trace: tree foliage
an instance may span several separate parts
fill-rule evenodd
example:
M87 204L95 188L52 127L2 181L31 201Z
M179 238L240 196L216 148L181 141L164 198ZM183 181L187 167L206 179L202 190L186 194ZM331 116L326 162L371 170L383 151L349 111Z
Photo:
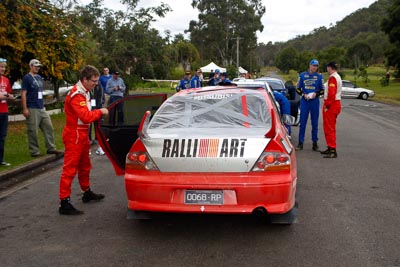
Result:
M167 52L167 40L163 39L156 29L151 28L151 23L159 16L164 16L170 9L169 5L162 4L157 7L143 8L137 9L138 0L125 0L121 1L126 7L125 11L116 11L103 7L101 1L96 0L86 6L82 7L77 7L77 13L81 14L79 22L91 31L86 34L87 38L95 40L96 44L91 59L95 64L108 67L137 78L146 77L155 77L162 78L166 77L172 64L169 59Z
M279 52L275 61L275 65L282 71L285 73L290 73L288 72L292 69L297 69L298 65L299 56L299 52L293 47L290 46L283 49L283 50Z
M382 63L385 59L384 51L389 47L389 39L381 29L380 24L382 18L387 16L387 8L392 0L378 0L372 4L367 8L362 8L347 16L342 20L333 24L328 27L323 26L315 29L308 34L299 36L286 42L278 42L267 46L261 44L259 50L259 55L263 55L270 60L266 62L271 62L271 58L275 59L279 51L281 51L286 47L292 46L302 53L306 51L318 58L319 61L324 61L318 57L333 51L327 51L333 47L343 49L339 55L340 59L336 57L335 61L341 61L342 66L354 66L354 58L347 58L347 50L351 48L354 44L361 42L366 42L370 47L372 51L372 55L368 62L371 63ZM305 64L307 65L310 59L306 59Z
M32 58L36 58L40 60L44 66L42 71L43 75L55 82L64 79L64 74L66 70L77 70L82 65L82 61L85 51L85 41L79 33L82 31L79 25L74 23L76 16L56 7L49 0L3 0L0 6L0 37L0 51L3 57L8 58L10 62L11 74L11 81L19 78L27 72L29 62Z
M400 0L392 0L389 8L388 9L388 16L382 20L382 30L388 35L391 45L387 50L386 54L388 58L388 65L395 66L398 71L397 76L400 76L400 70L399 72L400 64Z
M353 60L354 65L353 65L356 69L360 67L361 66L367 66L372 57L372 50L368 43L364 42L358 42L351 46L348 50L348 58Z
M76 0L3 0L0 4L0 50L1 56L8 58L12 81L22 77L28 70L28 62L33 58L39 59L44 66L41 71L42 75L54 83L57 97L58 84L62 79L72 83L77 82L79 70L85 65L89 64L101 67L105 65L118 70L126 74L126 78L143 76L163 78L167 76L173 65L168 54L168 40L161 37L158 31L150 26L157 17L163 16L171 9L164 3L157 7L137 8L138 0L120 0L127 8L123 11L116 11L102 7L103 0L95 0L86 6L79 6Z
M249 52L256 48L257 41L256 32L264 30L261 22L261 18L265 12L265 8L262 4L262 0L222 0L218 1L200 0L193 0L191 5L199 10L198 21L191 21L188 30L190 34L191 41L198 49L205 60L218 62L225 66L236 64L237 54L237 37L239 41L240 58L246 59ZM239 64L244 66L247 64Z

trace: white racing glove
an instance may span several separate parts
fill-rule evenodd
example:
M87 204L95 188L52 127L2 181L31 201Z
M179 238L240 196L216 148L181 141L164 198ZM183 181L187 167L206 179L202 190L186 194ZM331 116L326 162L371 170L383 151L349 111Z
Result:
M316 94L317 93L314 92L306 94L306 99L308 100L315 99L316 95Z

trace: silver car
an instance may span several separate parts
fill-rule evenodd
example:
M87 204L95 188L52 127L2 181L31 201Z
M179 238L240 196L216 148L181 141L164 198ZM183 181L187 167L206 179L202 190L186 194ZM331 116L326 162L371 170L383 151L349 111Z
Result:
M375 94L373 90L357 87L356 85L351 82L347 80L343 80L342 83L342 92L341 96L344 97L353 97L361 99L366 100L370 97L373 97Z

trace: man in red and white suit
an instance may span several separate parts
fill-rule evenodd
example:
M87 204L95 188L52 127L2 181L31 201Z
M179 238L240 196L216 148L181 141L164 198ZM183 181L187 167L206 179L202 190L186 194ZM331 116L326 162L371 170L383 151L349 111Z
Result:
M336 141L336 122L337 118L341 111L341 101L342 81L340 76L337 72L338 65L334 62L327 63L327 70L329 77L324 93L323 116L323 125L326 142L328 148L320 153L324 155L324 158L337 158Z
M97 194L91 191L89 178L92 165L89 156L90 143L88 137L88 130L91 123L100 119L104 115L108 115L108 110L105 108L91 110L90 93L98 83L100 74L95 67L88 65L83 68L80 73L80 80L69 92L65 100L64 108L66 116L66 123L62 137L65 148L64 159L64 163L60 181L60 189L59 194L60 200L59 213L65 215L79 215L84 213L76 209L71 203L70 198L72 181L77 173L81 189L83 193L82 200L85 203L93 200L98 201L104 198L104 194Z

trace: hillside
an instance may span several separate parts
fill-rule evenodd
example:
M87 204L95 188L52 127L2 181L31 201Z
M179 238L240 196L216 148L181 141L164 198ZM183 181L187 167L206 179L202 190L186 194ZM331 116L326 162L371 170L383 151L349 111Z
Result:
M373 62L378 63L383 61L385 51L389 44L388 38L381 30L381 19L387 15L387 9L391 1L389 0L378 0L367 8L360 9L345 17L343 20L328 28L322 27L315 29L307 35L302 35L286 42L281 42L273 44L260 44L258 50L259 54L264 55L264 65L268 65L272 63L277 53L285 47L292 46L300 52L305 51L310 51L314 53L332 47L344 48L347 49L356 43L362 41L369 44L373 52Z

